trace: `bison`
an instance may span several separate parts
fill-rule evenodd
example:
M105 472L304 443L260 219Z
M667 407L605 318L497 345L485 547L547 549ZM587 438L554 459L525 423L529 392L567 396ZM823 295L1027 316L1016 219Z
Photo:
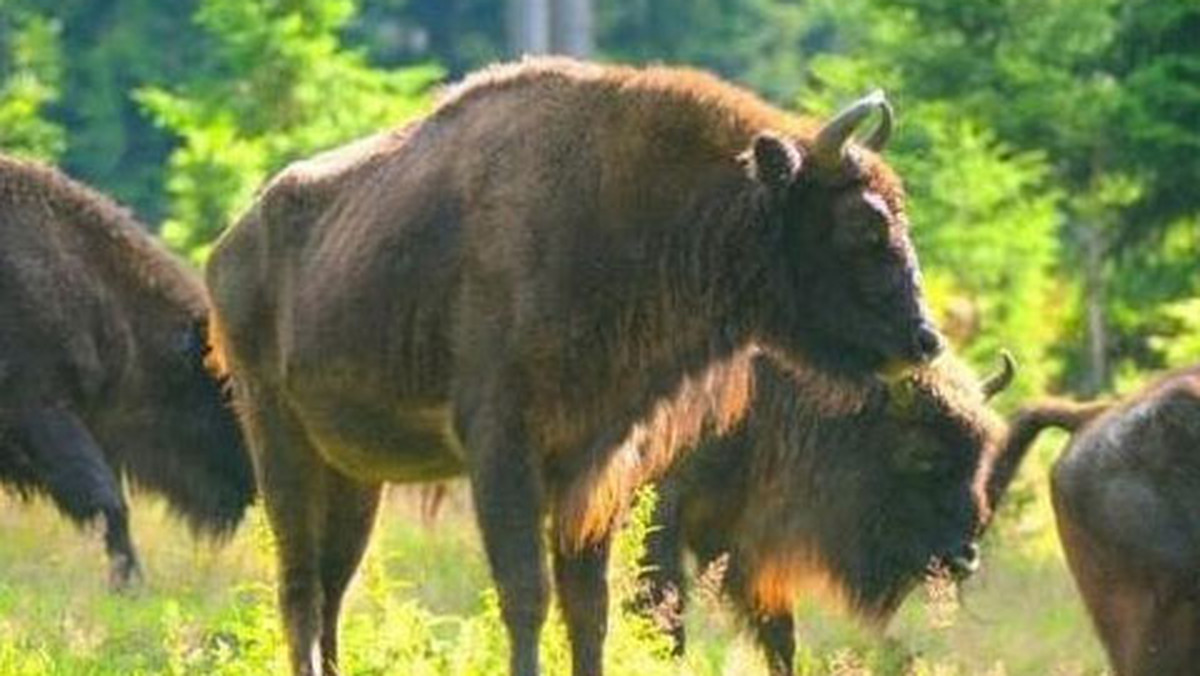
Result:
M750 371L754 391L746 420L728 433L705 441L661 480L643 565L643 591L637 603L673 636L677 654L684 649L683 606L686 600L684 553L691 552L702 569L724 560L722 587L762 648L772 676L791 675L795 648L792 607L798 593L814 594L845 607L873 625L883 624L922 576L946 571L963 578L977 567L976 540L1023 455L1023 446L1006 445L1006 426L984 403L1008 385L1014 374L1013 360L1005 353L1003 370L981 382L956 361L945 357L889 385L879 381L853 386L801 370L787 370L762 357L741 364Z
M1117 676L1171 676L1195 673L1200 666L1200 452L1200 370L1199 366L1176 372L1122 401L1081 404L1051 402L1030 406L1025 413L1045 426L1056 426L1075 433L1051 472L1051 496L1062 547L1070 570Z
M252 467L225 391L206 367L206 300L200 280L155 243L129 214L104 197L49 168L0 156L0 482L24 496L46 494L66 516L78 523L103 517L112 584L123 587L138 575L139 563L130 536L121 478L164 496L172 510L198 532L219 535L232 531L255 496Z
M268 183L248 213L218 241L207 268L217 351L231 374L279 552L279 595L294 674L336 672L338 615L343 594L368 541L383 482L419 482L467 474L510 645L512 674L538 673L537 646L550 595L542 523L552 515L554 576L569 632L575 675L600 674L607 613L606 568L612 524L636 486L667 465L690 438L741 417L747 393L716 386L728 377L727 361L752 345L853 378L927 361L943 344L926 314L899 181L878 156L891 130L891 110L880 93L857 102L823 126L785 114L746 92L699 72L659 67L640 69L545 58L486 69L452 89L424 119L289 166ZM850 142L852 132L877 111L881 121L863 142ZM724 396L692 396L714 387Z

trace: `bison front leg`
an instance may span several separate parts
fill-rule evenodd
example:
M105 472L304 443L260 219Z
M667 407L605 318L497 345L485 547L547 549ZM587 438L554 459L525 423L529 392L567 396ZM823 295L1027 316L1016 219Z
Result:
M23 414L16 425L18 440L29 457L34 470L54 502L62 511L75 521L86 521L101 515L105 518L105 544L110 563L110 583L114 589L123 589L140 576L140 568L129 532L128 509L121 492L119 483L100 448L84 425L72 412L59 408L42 408Z
M725 588L732 597L739 614L748 624L765 658L770 676L792 676L796 647L793 615L790 610L763 610L752 599L747 574L735 559L730 565L725 582Z
M792 676L794 655L796 650L793 617L791 613L775 613L756 616L751 622L756 640L762 650L768 665L768 671L771 676Z
M536 676L539 670L538 647L540 632L546 617L548 602L548 584L542 528L544 517L544 493L539 465L533 452L525 444L521 435L494 424L492 420L480 419L464 436L470 455L468 464L475 509L489 564L499 595L501 613L510 641L510 668L512 676Z
M557 590L568 632L572 653L572 672L574 676L600 676L603 672L603 646L607 628L608 596L606 574L611 538L607 535L599 542L586 545L577 551L563 551L562 537L555 537L554 571Z

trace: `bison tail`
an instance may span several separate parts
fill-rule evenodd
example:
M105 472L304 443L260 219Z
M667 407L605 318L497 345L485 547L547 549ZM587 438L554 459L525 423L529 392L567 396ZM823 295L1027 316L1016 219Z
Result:
M1011 419L1006 443L997 456L987 483L987 501L993 511L999 503L1029 450L1042 431L1049 427L1055 427L1071 432L1075 432L1111 407L1112 402L1104 400L1083 403L1056 399L1049 399L1030 406L1023 407Z
M1016 415L1014 426L1027 428L1027 433L1035 437L1045 427L1056 427L1073 433L1111 408L1112 402L1108 400L1100 400L1088 402L1077 402L1066 400L1050 399L1021 409Z

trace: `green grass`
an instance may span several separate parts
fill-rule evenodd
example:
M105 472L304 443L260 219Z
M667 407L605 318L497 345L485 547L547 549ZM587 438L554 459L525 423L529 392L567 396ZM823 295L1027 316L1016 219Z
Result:
M286 673L273 591L270 536L259 510L231 541L219 549L193 543L155 501L135 500L134 530L146 570L146 584L132 595L116 596L106 590L106 564L97 533L76 531L45 504L24 505L0 498L0 674L7 676L57 675L72 676ZM929 599L918 589L882 638L807 603L800 604L798 671L799 675L1079 675L1104 673L1104 661L1056 548L1044 500L1032 479L1017 493L1026 497L1021 520L1007 519L985 548L985 569L964 587L958 602ZM368 558L350 595L343 626L344 659L348 675L490 675L504 672L506 646L476 533L460 491L434 523L423 523L415 498L397 490L388 499ZM620 676L763 674L755 648L737 634L736 625L715 600L700 598L689 613L689 655L683 663L665 657L665 643L637 619L617 614L612 620L606 658L608 674ZM542 644L546 674L569 674L565 631L553 617ZM628 533L619 545L612 579L615 599L632 589L637 533Z

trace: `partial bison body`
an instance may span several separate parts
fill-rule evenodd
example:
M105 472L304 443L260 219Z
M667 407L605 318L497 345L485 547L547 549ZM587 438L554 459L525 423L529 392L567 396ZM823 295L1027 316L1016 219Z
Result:
M880 94L862 100L819 130L709 76L685 70L604 67L562 60L534 60L484 71L453 90L429 116L399 132L381 134L287 168L264 189L257 203L217 245L207 270L221 354L234 378L280 556L280 597L295 674L336 671L338 606L368 539L383 481L429 481L466 472L509 634L514 674L537 674L537 642L549 598L542 529L546 514L554 518L554 575L572 640L575 674L600 674L607 601L605 574L611 524L635 486L662 468L709 424L727 425L741 416L746 393L726 386L728 360L752 344L852 376L926 360L941 348L924 310L898 182L874 152L886 140L892 114ZM847 144L851 132L875 111L883 120L863 145Z
M200 281L151 240L129 214L101 196L50 169L0 157L0 481L24 495L44 492L69 517L78 522L103 516L114 583L122 586L139 568L130 538L120 477L164 496L174 511L198 531L220 534L233 530L255 494L251 464L219 383L205 367L205 299Z
M1024 448L1005 445L1006 426L984 403L1012 380L1013 364L1005 355L1004 370L982 383L952 359L941 359L889 385L878 381L857 386L837 383L808 372L786 370L761 357L749 363L754 393L744 425L702 444L660 481L652 531L647 540L644 607L675 637L677 651L683 650L682 610L686 597L683 553L690 551L703 568L726 556L723 587L763 649L772 675L791 674L794 651L792 604L800 594L814 594L841 605L872 623L883 623L924 575L946 569L960 578L976 568L977 538L1020 462Z
M1073 406L1056 402L1028 410L1047 424L1075 431L1067 449L1053 467L1051 491L1060 537L1070 569L1115 671L1118 676L1174 676L1197 673L1200 664L1200 453L1200 366L1170 376L1120 403Z

